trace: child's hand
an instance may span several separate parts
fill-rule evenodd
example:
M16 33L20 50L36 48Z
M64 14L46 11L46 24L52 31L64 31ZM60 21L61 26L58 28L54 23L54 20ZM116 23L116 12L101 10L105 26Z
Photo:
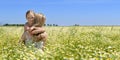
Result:
M33 27L30 28L31 31L35 30L37 28L33 26Z
M27 31L31 30L30 29L30 27L26 27Z

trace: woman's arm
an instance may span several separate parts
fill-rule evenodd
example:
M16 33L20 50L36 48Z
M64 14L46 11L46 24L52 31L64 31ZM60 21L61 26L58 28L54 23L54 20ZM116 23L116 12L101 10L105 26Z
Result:
M19 41L19 43L25 43L26 38L27 40L26 36L26 32L28 29L27 23L25 23L24 27L24 31Z
M26 36L25 31L26 33L26 27L24 25L24 31L19 41L19 43L24 43L25 45Z

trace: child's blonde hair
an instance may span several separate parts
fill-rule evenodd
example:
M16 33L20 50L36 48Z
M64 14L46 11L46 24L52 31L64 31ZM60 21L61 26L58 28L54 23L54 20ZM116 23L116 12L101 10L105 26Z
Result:
M34 25L32 25L36 27L40 27L44 26L46 19L46 18L43 14L39 13L35 14L35 16Z

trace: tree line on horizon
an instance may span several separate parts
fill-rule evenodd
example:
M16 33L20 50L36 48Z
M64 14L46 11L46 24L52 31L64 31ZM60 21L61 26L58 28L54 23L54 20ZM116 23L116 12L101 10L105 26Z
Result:
M24 24L11 24L6 23L6 24L1 25L3 26L24 26ZM58 24L44 24L44 26L58 26Z
M85 25L74 24L72 25L69 26L120 26L120 25ZM24 26L24 24L11 24L5 23L7 24L0 24L0 26ZM44 26L59 26L61 25L55 24L44 24Z
M6 23L6 24L1 25L3 26L24 26L24 24L11 24ZM57 24L44 24L44 26L60 26ZM81 26L78 24L73 24L75 25L71 25L74 26Z

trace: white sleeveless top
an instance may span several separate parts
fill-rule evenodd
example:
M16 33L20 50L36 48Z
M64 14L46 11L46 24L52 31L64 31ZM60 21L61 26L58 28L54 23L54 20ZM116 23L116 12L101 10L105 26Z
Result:
M27 40L25 40L25 45L28 46L33 46L39 49L42 49L43 45L44 42L42 41L37 42L33 42L32 38L27 30L26 33L27 34L26 37Z

